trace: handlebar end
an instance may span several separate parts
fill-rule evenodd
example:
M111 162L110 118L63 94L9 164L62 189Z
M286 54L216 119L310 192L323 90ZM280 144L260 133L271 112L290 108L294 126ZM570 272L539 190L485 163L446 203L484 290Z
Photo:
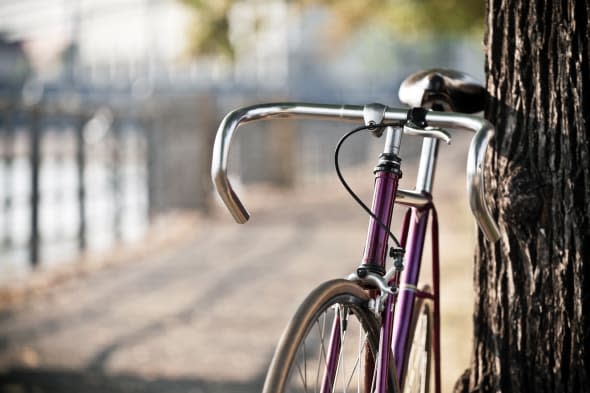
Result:
M493 243L497 242L500 238L500 233L499 229L496 224L492 221L491 225L485 225L485 226L480 224L480 227L486 238L489 242Z
M245 224L250 219L250 215L248 211L244 208L244 207L240 202L240 205L235 208L230 210L231 214L235 221L239 224Z
M246 223L249 219L250 215L229 183L224 173L220 174L218 172L213 174L214 184L218 194L236 222L240 224Z
M235 131L241 115L242 110L237 110L228 114L223 120L220 126L215 139L212 156L211 177L215 188L218 194L236 222L240 224L244 224L249 220L250 216L248 212L233 189L229 181L227 174L227 170L229 151L229 146L233 132Z
M490 211L484 199L483 164L485 152L490 140L494 137L494 127L488 122L482 119L482 126L472 140L468 155L467 170L467 184L470 207L480 228L488 241L493 243L499 240L501 235L499 228Z

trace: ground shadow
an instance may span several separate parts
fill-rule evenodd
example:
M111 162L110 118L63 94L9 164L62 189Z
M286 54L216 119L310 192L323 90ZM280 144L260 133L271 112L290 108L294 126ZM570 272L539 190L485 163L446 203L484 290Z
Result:
M263 380L262 376L245 381L218 381L193 378L149 378L132 375L120 374L109 374L88 370L38 369L16 368L0 374L0 393L50 393L77 393L81 392L90 393L158 393L162 392L173 393L224 393L228 392L245 393L257 393L262 390Z

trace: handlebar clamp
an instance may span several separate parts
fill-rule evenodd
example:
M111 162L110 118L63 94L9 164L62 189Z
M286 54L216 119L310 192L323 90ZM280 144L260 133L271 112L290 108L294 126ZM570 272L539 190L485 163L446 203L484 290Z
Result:
M371 133L373 135L376 137L381 137L384 131L384 127L379 126L383 123L387 106L379 103L371 103L364 106L363 111L363 118L365 125Z
M407 120L406 121L419 128L423 128L427 127L426 114L429 112L425 108L421 107L413 107L408 111Z

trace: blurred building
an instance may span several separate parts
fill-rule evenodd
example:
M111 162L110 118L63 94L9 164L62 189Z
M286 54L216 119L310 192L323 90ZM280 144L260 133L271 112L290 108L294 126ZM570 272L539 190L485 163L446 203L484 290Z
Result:
M151 73L160 64L169 64L181 57L186 39L185 29L190 17L183 6L174 1L134 0L119 1L107 0L25 0L18 2L0 2L0 31L4 32L8 39L24 42L38 78L47 81L67 73L67 68L72 66L75 79L86 82L112 82L139 74Z
M136 81L160 84L190 83L195 84L207 84L237 81L243 83L284 86L288 75L289 30L294 21L290 6L284 0L262 1L237 1L230 11L231 39L236 51L235 67L214 58L194 60L187 53L190 25L194 20L190 9L177 0L24 0L17 2L0 1L0 29L9 41L25 43L27 54L32 62L37 78L44 81L73 77L80 84L115 84L122 85Z

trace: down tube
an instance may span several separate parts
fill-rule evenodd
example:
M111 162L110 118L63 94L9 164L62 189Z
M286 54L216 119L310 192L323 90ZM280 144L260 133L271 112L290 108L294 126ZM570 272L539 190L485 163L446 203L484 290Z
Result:
M408 348L408 338L411 322L415 296L415 292L411 290L404 290L404 285L408 289L415 288L419 275L422 255L430 208L428 207L421 210L414 208L410 219L410 225L406 248L406 252L405 267L402 273L400 284L400 292L397 299L394 321L392 344L393 353L395 358L395 364L398 375L399 381L403 381L405 355Z

